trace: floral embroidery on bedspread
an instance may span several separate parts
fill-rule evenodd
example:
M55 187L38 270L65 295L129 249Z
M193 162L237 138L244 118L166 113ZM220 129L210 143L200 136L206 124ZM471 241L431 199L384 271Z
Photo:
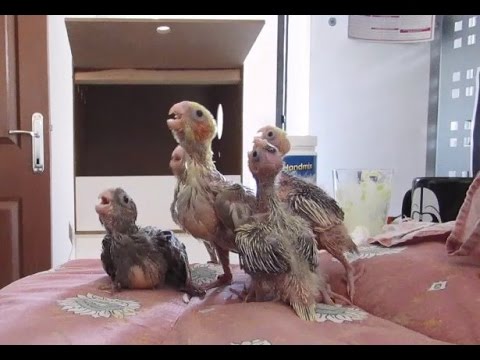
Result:
M428 290L429 291L434 291L443 290L445 289L447 285L447 281L439 281L432 283L432 284Z
M351 263L359 259L368 259L376 256L380 256L400 253L408 247L404 246L405 247L386 248L381 246L369 245L358 246L359 254L345 253L345 255L349 263ZM340 262L337 259L332 257L332 261Z
M138 302L130 300L108 298L99 296L89 293L85 296L80 294L75 297L73 297L57 301L63 310L79 315L88 315L97 318L101 317L108 318L112 317L119 318L135 315L137 311L141 306Z
M360 309L355 307L343 307L339 305L317 304L316 309L316 322L323 322L330 321L336 323L350 322L357 321L361 321L367 318L367 313Z
M233 342L229 344L231 345L272 345L270 341L262 339L256 339L252 340L247 340L240 342L237 343Z
M197 285L202 285L207 284L211 282L216 279L219 275L223 274L223 271L221 265L215 264L196 264L190 265L191 270L192 282Z

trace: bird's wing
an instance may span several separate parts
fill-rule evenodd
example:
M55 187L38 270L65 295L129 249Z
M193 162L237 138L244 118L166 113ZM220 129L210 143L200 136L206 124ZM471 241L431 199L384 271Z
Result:
M289 272L291 268L288 254L279 237L271 234L266 235L265 227L247 224L237 229L236 234L236 243L239 251L240 265L248 273L259 273L276 274Z
M183 284L185 283L190 274L189 262L185 245L178 239L172 231L168 230L163 231L159 229L152 228L151 232L152 239L155 246L158 251L163 254L167 262L169 270L169 275L175 277L175 282Z
M295 247L299 255L308 262L310 268L313 272L317 268L318 264L318 259L317 244L313 233L309 229L299 233L295 245Z
M225 226L229 229L233 231L238 227L246 222L250 217L252 213L253 204L255 200L253 193L248 189L239 184L231 184L222 189L216 196L214 205L217 215Z
M177 205L178 194L180 190L180 183L178 180L174 191L174 193L173 200L170 206L170 211L172 219L177 225L179 224L178 219L178 213L176 205Z
M101 260L103 267L106 273L113 279L115 278L116 269L115 264L112 257L111 250L112 239L110 234L106 234L108 235L105 235L102 241L102 245Z
M293 189L288 196L288 202L291 209L303 218L315 224L316 227L326 230L336 225L343 223L344 217L344 213L336 201L320 188L312 184L307 183L300 179L295 179Z

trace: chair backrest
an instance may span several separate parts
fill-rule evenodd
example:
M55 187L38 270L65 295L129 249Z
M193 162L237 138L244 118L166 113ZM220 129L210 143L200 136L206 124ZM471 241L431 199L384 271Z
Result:
M462 205L469 187L474 178L450 177L418 177L413 180L412 189L404 195L404 204L405 210L402 206L402 214L410 213L409 217L418 221L441 222L446 222L455 220Z
M408 219L411 215L412 199L412 191L410 188L404 195L402 203L402 207L401 216L403 218L408 217Z

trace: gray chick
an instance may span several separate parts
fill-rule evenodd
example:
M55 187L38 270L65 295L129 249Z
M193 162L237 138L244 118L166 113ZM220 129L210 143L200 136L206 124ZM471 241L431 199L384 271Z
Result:
M136 225L137 209L134 200L121 188L107 189L99 195L100 202L95 208L101 223L107 232L102 242L102 248L101 259L104 269L112 281L112 290L129 289L145 289L162 288L166 284L185 292L191 296L202 296L206 293L192 283L190 270L185 245L177 239L171 231L165 231L152 227L141 227Z

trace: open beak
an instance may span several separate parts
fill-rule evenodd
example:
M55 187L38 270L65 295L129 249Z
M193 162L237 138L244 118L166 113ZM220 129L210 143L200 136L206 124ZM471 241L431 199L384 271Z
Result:
M104 213L111 208L112 204L113 196L113 191L109 189L103 192L98 196L99 201L100 202L96 204L95 209L98 214L103 213Z
M183 112L184 114L184 109L183 103L177 103L170 108L169 113L169 118L167 121L167 125L171 131L178 132L183 132L185 123L182 117Z
M254 137L253 142L254 146L257 147L264 147L266 143L268 142L260 137Z

